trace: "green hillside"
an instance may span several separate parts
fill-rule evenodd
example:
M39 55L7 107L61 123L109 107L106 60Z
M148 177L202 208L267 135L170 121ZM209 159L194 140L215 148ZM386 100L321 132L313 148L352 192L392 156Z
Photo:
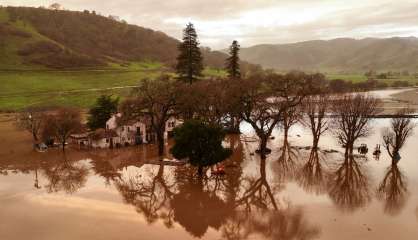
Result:
M178 52L177 48L179 41L161 32L141 27L98 15L93 12L62 11L57 11L40 8L18 7L0 7L0 52L0 70L21 69L103 69L125 68L130 69L133 62L159 62L169 67L174 66ZM210 67L222 67L227 56L223 53L202 48L205 64Z
M310 41L290 44L260 45L242 49L241 54L242 59L254 63L259 64L267 68L272 68L283 71L294 70L329 72L337 73L341 72L352 73L364 73L369 70L381 71L400 71L407 70L414 73L418 71L418 39L413 37L405 38L396 37L383 39L369 38L358 40L346 38L337 39L326 41Z
M177 48L179 41L160 32L129 24L98 15L92 12L56 11L39 8L17 7L0 8L0 111L15 111L28 106L37 105L53 106L58 105L74 106L84 108L89 107L100 94L107 93L114 94L122 97L128 94L131 86L137 84L142 78L154 78L164 72L172 74L177 55ZM206 68L204 72L205 76L210 77L226 76L222 69L227 56L225 53L213 51L207 48L202 48ZM244 68L253 66L243 62Z

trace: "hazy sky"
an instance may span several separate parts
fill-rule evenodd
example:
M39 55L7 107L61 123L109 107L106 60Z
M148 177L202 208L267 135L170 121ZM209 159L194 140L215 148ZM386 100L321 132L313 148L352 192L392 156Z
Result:
M195 23L202 45L211 47L215 49L224 48L234 39L239 40L242 46L249 46L264 43L283 43L319 39L329 39L339 37L351 37L358 38L371 37L418 36L418 0L291 0L60 0L51 1L31 0L0 0L0 5L47 6L54 2L60 3L64 8L72 10L95 10L103 15L116 15L131 23L162 31L176 38L180 38L182 29L188 21Z

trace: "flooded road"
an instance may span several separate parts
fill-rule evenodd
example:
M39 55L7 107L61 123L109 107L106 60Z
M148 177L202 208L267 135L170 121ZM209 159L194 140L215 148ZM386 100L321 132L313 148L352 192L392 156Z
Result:
M373 120L374 133L366 139L359 140L356 144L365 143L371 148L366 158L359 157L347 158L332 135L323 136L320 141L321 151L314 153L308 148L312 141L309 131L300 126L291 127L289 140L284 142L281 131L277 130L268 145L273 150L266 160L261 160L254 152L257 147L253 134L248 126L242 125L244 134L240 136L228 136L225 143L233 148L234 154L225 162L226 176L211 176L209 169L206 179L200 180L195 177L195 169L187 166L178 167L147 164L150 159L156 159L156 147L151 145L113 150L91 151L68 149L65 154L56 148L45 153L37 153L32 150L30 137L24 132L16 131L12 123L3 118L0 128L0 239L10 240L103 239L260 239L323 239L327 240L378 239L418 239L418 129L407 141L401 152L402 159L395 166L384 149L378 161L371 153L375 145L382 142L382 130L390 125L388 119Z

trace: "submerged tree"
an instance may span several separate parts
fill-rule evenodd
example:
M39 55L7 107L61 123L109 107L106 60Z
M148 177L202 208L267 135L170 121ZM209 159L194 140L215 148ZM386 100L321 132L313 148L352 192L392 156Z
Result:
M383 136L384 144L387 151L392 160L391 166L387 170L385 175L377 190L377 194L378 198L384 201L384 208L385 212L391 215L395 215L399 213L401 209L405 206L408 192L407 187L407 180L398 165L400 158L400 151L406 142L407 139L412 135L415 125L411 118L393 118L391 121L391 126L383 132ZM411 113L412 111L408 109L402 109L396 115L406 115Z
M16 120L16 124L18 128L28 131L32 136L34 141L36 142L39 140L41 131L44 126L44 125L46 118L46 114L45 114L43 109L39 108L31 107L24 110L17 115Z
M240 61L239 56L240 46L236 40L234 40L229 48L229 56L226 61L226 70L228 73L228 78L233 79L238 79L241 77L239 61Z
M333 131L339 142L341 144L346 147L346 149L351 155L353 152L355 141L362 137L366 137L371 133L370 123L371 119L379 112L378 105L379 107L379 100L373 97L362 94L349 94L340 97L333 101L332 109L335 115L336 115L333 122Z
M65 146L70 135L74 134L80 131L82 127L81 121L81 117L80 112L75 109L71 108L61 108L57 110L56 114L52 114L48 116L46 126L45 126L43 135L47 135L48 138L53 138L57 139L62 146L63 150L65 149Z
M224 160L231 155L231 149L222 147L222 141L224 140L225 134L221 127L212 125L208 125L195 120L185 122L181 127L174 129L174 145L171 150L172 155L179 159L188 159L191 165L198 167L198 173L200 177L203 176L203 168L206 167L211 166Z
M114 98L113 99L111 95L102 95L97 99L95 104L89 111L90 117L89 115L87 124L90 129L93 130L106 127L106 123L111 117L111 116L117 112L118 106L119 98Z
M203 58L199 46L198 37L195 29L193 24L189 23L183 31L183 40L178 47L180 52L177 58L177 62L176 69L178 75L180 79L187 83L191 84L197 80L202 74L201 73L203 69Z
M383 139L386 150L387 149L388 153L392 159L397 155L399 155L399 151L404 145L408 137L412 135L415 125L411 118L403 117L401 118L393 118L391 121L391 127L385 130L383 134ZM399 115L406 115L412 113L412 110L408 109L403 109L396 114Z
M126 100L121 104L122 121L127 120L140 120L144 119L150 122L153 131L156 135L158 147L158 152L160 156L164 154L164 135L167 121L175 115L174 109L177 93L174 82L168 76L164 75L154 80L150 80L146 79L142 81L138 88L133 93L133 97Z
M302 121L303 125L304 125L310 129L312 134L313 139L313 143L312 148L317 149L321 135L326 132L329 128L329 122L326 117L326 113L330 110L330 102L329 104L330 99L329 95L325 94L318 94L320 95L315 95L307 97L303 104L304 112L306 116Z
M273 74L261 79L257 77L240 81L235 92L237 101L240 103L239 110L242 119L247 122L252 126L260 141L258 152L264 157L270 151L267 147L268 140L274 129L284 117L286 111L299 105L306 95L306 91L309 85L307 81L307 75L291 73L284 76Z

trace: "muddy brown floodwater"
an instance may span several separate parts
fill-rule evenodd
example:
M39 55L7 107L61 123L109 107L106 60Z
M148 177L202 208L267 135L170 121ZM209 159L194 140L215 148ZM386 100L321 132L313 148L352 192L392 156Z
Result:
M155 146L150 145L114 150L90 151L67 149L65 154L57 149L43 153L33 152L28 134L15 130L10 121L0 118L0 240L12 240L135 239L147 240L174 239L278 239L310 239L341 240L364 239L373 240L394 239L413 240L418 238L418 130L408 140L401 152L402 160L394 166L385 150L378 161L370 154L375 145L381 142L381 130L389 125L389 119L373 120L374 134L358 143L366 143L371 150L366 158L345 158L333 137L328 135L321 139L320 146L323 151L315 153L304 147L311 145L311 134L300 126L291 128L289 141L284 141L279 130L274 133L275 139L269 143L273 153L263 161L253 154L257 146L249 126L243 125L244 134L240 136L228 136L225 142L234 148L234 155L226 161L226 175L222 177L210 176L210 170L206 179L199 180L194 177L195 170L187 166L180 167L156 165L148 162L157 159ZM325 153L330 148L340 152Z

